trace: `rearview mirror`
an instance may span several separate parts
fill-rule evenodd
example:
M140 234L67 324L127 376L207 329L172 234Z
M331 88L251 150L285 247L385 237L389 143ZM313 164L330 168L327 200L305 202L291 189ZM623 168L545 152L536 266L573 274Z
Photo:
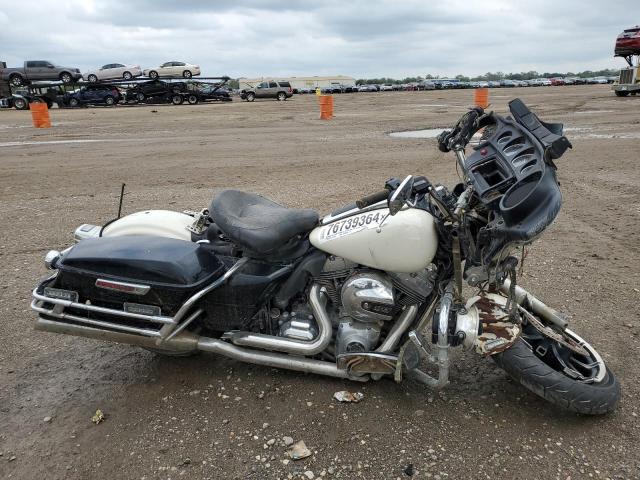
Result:
M412 175L408 175L393 193L390 198L388 204L390 215L394 216L396 214L401 210L411 195L413 188L414 179Z

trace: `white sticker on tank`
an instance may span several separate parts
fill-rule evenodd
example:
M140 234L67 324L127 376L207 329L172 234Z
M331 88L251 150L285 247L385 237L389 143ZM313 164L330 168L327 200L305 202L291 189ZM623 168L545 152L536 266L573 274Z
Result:
M349 217L345 219L337 221L327 226L323 231L321 237L322 240L329 240L352 234L370 228L377 228L382 224L389 214L378 211L372 211L374 212L365 213Z

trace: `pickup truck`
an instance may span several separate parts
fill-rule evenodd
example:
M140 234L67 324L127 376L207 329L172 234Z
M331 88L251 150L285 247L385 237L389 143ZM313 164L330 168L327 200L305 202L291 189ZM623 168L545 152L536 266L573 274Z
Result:
M70 83L83 77L80 70L76 68L63 67L57 66L48 61L25 61L23 68L6 68L2 70L2 80L8 81L14 86L20 86L32 81L61 81L64 83Z

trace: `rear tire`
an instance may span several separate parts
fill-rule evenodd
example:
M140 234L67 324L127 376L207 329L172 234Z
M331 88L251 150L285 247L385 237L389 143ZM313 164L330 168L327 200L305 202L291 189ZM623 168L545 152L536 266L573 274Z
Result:
M192 72L188 70L185 70L183 73L182 77L188 79L192 78Z
M174 105L181 105L183 102L183 98L182 96L178 94L174 94L171 98L171 103Z
M123 79L126 80L131 80L133 77L131 73L127 71L123 73Z
M619 97L624 97L628 96L630 92L626 91L615 91L615 95Z
M60 75L60 79L64 84L68 84L72 82L73 79L70 73L64 72L61 74Z
M187 101L190 105L194 105L198 103L199 101L198 96L194 94L192 94L187 97Z
M249 102L253 102L255 99L255 94L251 93L248 93L246 96L246 101Z
M98 80L97 76L93 74L92 74L87 77L88 82L92 83L96 83Z
M153 70L149 72L149 78L153 79L157 79L158 77L159 76L157 71L153 71Z
M287 98L285 93L283 92L279 92L277 95L277 100L280 101L285 101L286 99Z
M78 100L75 98L71 98L69 101L69 106L74 108L79 106L80 104L79 100Z
M14 108L18 110L28 110L29 106L28 102L24 99L20 98L15 98L13 104L14 102Z
M113 96L106 96L104 100L106 105L108 106L112 106L116 104L115 99Z
M552 368L540 359L523 340L519 339L513 346L503 352L492 356L495 361L509 376L529 390L553 404L569 411L587 415L598 415L612 412L616 408L621 396L620 385L611 371L606 367L605 377L598 383L585 383L575 380Z
M12 86L22 86L24 82L24 81L21 75L18 74L14 74L10 76L9 80Z

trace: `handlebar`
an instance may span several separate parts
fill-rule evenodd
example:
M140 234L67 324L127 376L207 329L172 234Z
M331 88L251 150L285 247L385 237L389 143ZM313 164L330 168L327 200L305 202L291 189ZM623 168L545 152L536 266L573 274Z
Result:
M452 130L445 130L437 137L439 150L445 152L462 149L467 145L473 135L480 126L479 120L484 114L484 109L477 106L462 116Z
M356 206L360 209L362 209L379 202L388 199L389 194L389 190L385 189L384 190L368 195L356 201Z

